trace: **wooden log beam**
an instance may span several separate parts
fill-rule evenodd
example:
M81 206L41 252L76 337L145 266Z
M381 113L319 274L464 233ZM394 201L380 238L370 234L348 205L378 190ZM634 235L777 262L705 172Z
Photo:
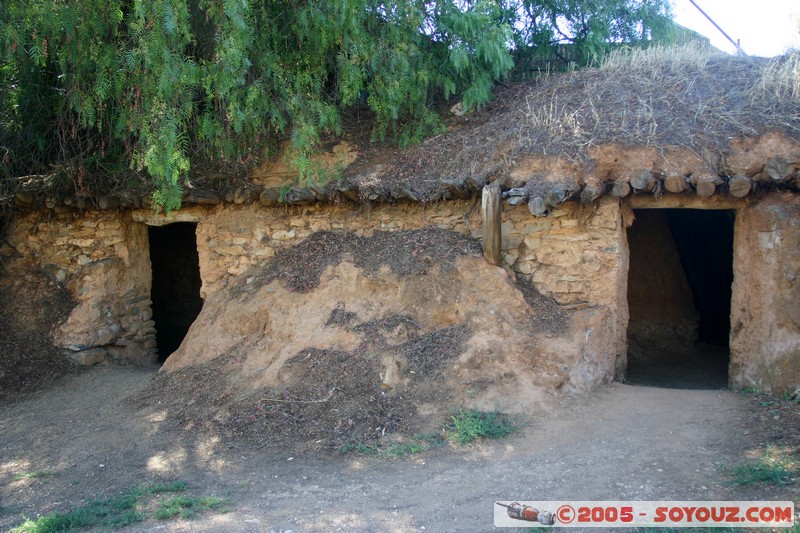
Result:
M716 191L716 187L723 182L719 177L709 174L694 174L690 180L695 188L696 193L700 196L706 198L711 197Z
M260 193L259 198L260 203L266 207L270 207L278 205L280 198L280 188L276 187L269 187L271 188L266 188Z
M729 179L728 184L728 188L731 195L737 198L742 198L748 195L752 188L752 182L749 177L742 175L737 175Z
M567 192L560 188L554 188L556 189L551 189L546 192L544 198L545 204L549 207L556 207L565 201L568 196Z
M619 179L614 182L611 191L612 195L618 198L623 198L629 195L631 191L631 187L629 181L626 179Z
M586 184L580 194L580 202L585 205L591 203L602 195L603 189L593 184Z
M483 253L484 257L490 264L498 266L501 264L502 232L501 233L502 221L501 191L499 182L494 182L483 187L482 196L482 204L481 209L483 224Z
M207 205L216 205L222 203L222 199L215 191L197 190L186 191L183 200L186 204Z
M526 198L529 196L530 190L526 187L518 187L516 188L512 188L502 193L502 198L511 198L516 197L528 199Z
M655 189L657 181L656 179L650 171L646 169L640 169L633 173L630 178L630 185L637 191L651 192Z
M120 207L121 202L119 197L111 195L105 195L99 197L97 202L98 208L102 210L113 209Z
M527 186L512 188L502 193L502 197L507 201L509 205L514 206L523 204L528 202L531 191Z
M35 197L32 193L25 191L20 191L15 194L15 202L19 205L25 206L29 206L33 205L35 201Z
M535 196L529 199L528 208L531 213L536 216L545 216L547 213L547 206L543 197L539 196Z
M792 173L792 168L786 159L779 157L775 157L769 159L765 165L764 172L773 182L779 183L788 179Z
M249 203L259 198L259 193L256 189L249 187L238 187L233 193L232 200L234 204L238 204Z
M463 176L459 177L446 177L441 180L442 185L450 194L451 198L455 198L457 199L469 197L469 190L465 183Z
M529 197L525 196L513 196L511 197L510 197L506 200L509 205L512 206L520 205L527 202Z
M688 185L687 180L685 175L679 174L670 174L664 178L663 183L666 190L672 193L681 193L685 191Z

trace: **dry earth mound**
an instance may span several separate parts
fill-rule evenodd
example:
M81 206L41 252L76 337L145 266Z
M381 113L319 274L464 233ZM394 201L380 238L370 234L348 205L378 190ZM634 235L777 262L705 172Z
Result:
M275 258L260 271L247 273L209 296L179 350L169 357L159 375L138 401L163 405L166 416L190 430L203 429L248 439L255 445L301 442L315 448L337 449L432 429L457 408L464 407L518 411L539 403L547 392L563 386L580 387L580 374L566 370L579 366L583 334L573 334L575 323L602 318L590 313L566 313L529 287L519 287L505 270L486 264L476 240L445 229L375 233L367 238L350 233L319 232Z

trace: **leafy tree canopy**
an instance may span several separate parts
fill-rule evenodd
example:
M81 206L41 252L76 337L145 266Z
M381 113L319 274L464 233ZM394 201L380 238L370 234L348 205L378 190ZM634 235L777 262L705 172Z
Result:
M258 160L277 140L291 138L297 169L308 168L308 156L324 134L340 132L343 115L352 107L368 107L374 116L373 140L409 145L443 129L434 103L458 97L466 110L479 107L490 98L493 83L508 76L514 65L534 57L560 57L582 64L614 43L635 43L648 39L650 30L668 15L668 0L479 0L475 1L419 0L8 0L0 4L0 180L9 180L38 168L57 166L81 189L87 174L111 180L124 176L125 187L153 187L155 203L169 210L180 207L181 190L193 162L200 160L246 165ZM564 58L564 42L573 44L569 58Z

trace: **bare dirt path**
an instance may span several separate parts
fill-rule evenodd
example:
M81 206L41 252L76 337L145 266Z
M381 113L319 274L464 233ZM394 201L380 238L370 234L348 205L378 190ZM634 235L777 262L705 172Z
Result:
M154 371L106 365L66 379L50 389L26 397L17 403L0 406L0 530L4 531L28 517L78 506L87 499L113 495L140 484L184 479L192 492L230 498L230 513L205 515L192 521L144 522L128 528L132 531L490 531L494 500L727 499L800 499L799 484L734 487L725 471L771 443L783 443L800 434L800 405L781 402L779 410L756 397L722 390L677 390L613 384L588 397L564 400L563 406L546 413L531 413L521 430L501 441L489 441L460 450L447 446L418 455L397 459L356 456L295 456L281 449L252 450L192 434L179 434L164 427L158 406L137 410L124 399L148 383ZM25 474L48 471L53 475L19 478Z

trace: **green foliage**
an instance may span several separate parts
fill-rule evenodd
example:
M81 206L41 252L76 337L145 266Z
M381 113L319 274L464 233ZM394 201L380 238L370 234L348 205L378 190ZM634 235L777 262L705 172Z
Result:
M73 180L78 191L86 187L83 176L122 173L127 168L149 178L157 205L167 210L177 209L193 161L201 159L237 165L249 165L280 139L291 138L296 165L305 183L316 179L307 162L324 135L340 133L342 116L352 106L368 106L376 118L372 139L410 145L444 129L434 106L438 100L460 97L466 110L478 108L490 98L492 85L511 71L514 54L551 52L559 42L575 42L583 56L591 56L610 42L637 42L645 38L651 21L665 12L665 0L550 1L494 0L417 2L409 0L270 1L238 0L87 0L80 2L25 1L0 3L0 179L55 165Z
M213 497L194 497L183 495L178 495L170 498L159 503L159 505L154 514L155 519L166 520L178 516L184 519L188 519L193 517L199 513L208 510L222 510L227 503L226 500Z
M55 512L33 520L27 520L9 533L37 533L66 532L89 527L118 529L142 521L150 517L145 509L149 501L157 495L183 492L186 488L185 482L177 481L172 483L163 483L137 487L115 497L91 500L82 506L67 512ZM222 510L227 502L218 498L199 496L189 496L181 494L160 501L152 517L158 519L169 519L179 515L184 518L190 518L200 512L208 510Z
M516 429L513 423L503 414L496 412L485 412L470 410L462 411L455 415L451 416L451 424L447 429L447 440L461 445L468 444L483 437L495 439L505 437Z
M508 435L518 428L505 414L497 412L486 412L471 410L463 410L450 417L450 422L439 432L415 434L410 441L394 442L387 445L358 443L346 443L339 448L341 453L356 453L362 455L389 457L403 457L424 452L443 445L448 442L460 445L469 444L481 438L499 439Z
M513 21L517 30L514 34L514 59L521 65L536 65L537 60L545 60L556 68L567 68L573 65L584 66L596 61L614 47L623 44L636 46L645 45L657 34L662 36L671 22L670 3L666 0L502 0L500 4L504 12L504 20Z

